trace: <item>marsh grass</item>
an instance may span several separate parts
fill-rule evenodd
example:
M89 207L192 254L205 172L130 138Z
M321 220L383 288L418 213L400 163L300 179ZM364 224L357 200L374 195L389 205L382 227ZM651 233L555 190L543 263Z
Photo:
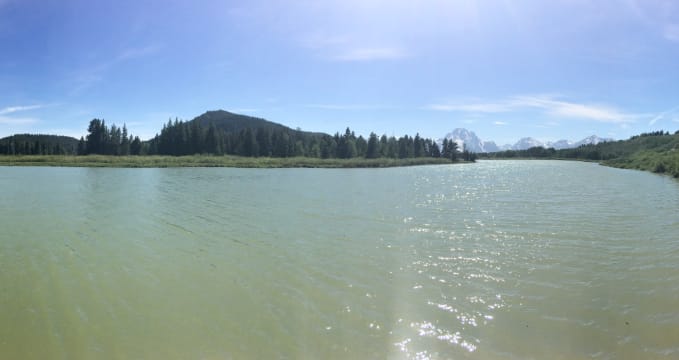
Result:
M420 158L398 159L383 158L375 159L354 158L350 159L324 159L305 157L275 158L267 157L242 157L226 155L222 156L203 155L181 156L117 156L95 155L79 156L57 155L23 155L19 156L0 156L0 166L50 166L73 167L106 167L139 168L190 167L227 167L250 168L374 168L442 164L450 164L450 160L438 158Z

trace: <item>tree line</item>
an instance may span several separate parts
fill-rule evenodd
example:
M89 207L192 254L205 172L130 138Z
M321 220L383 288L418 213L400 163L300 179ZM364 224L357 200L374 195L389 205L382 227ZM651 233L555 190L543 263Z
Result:
M169 155L177 156L198 154L233 155L249 157L303 157L348 159L360 157L365 158L391 158L446 157L454 161L458 159L458 151L456 142L445 140L441 148L433 139L423 138L417 134L413 137L406 135L399 138L383 135L379 137L372 132L366 140L362 135L358 136L348 127L342 135L338 132L333 135L309 133L284 127L268 127L246 128L232 132L220 131L213 122L205 126L195 120L186 122L177 119L168 121L158 135L148 142L148 154Z
M598 161L606 161L630 157L634 154L644 151L652 150L655 152L674 152L678 149L679 143L679 130L672 135L667 131L660 130L632 136L628 140L623 140L603 142L596 144L586 144L576 148L571 148L556 150L554 148L532 147L525 150L509 150L490 153L478 154L483 158L493 159L514 158L533 158L556 159L576 159Z
M95 154L119 156L134 155L165 155L176 156L200 154L225 155L224 154L248 157L307 157L327 159L378 158L402 159L428 157L456 160L474 161L476 155L465 150L461 151L455 141L444 139L440 146L434 139L406 135L400 137L381 135L371 132L367 139L348 128L342 133L337 132L333 135L305 132L261 120L256 127L246 127L234 131L230 131L213 122L170 120L164 125L160 133L148 141L143 141L137 136L131 136L125 124L121 128L113 124L109 125L102 119L94 119L89 122L86 135L78 140L63 136L41 135L16 135L0 140L0 154L19 155L84 155Z
M142 155L142 142L138 136L129 135L125 123L121 129L113 123L109 129L104 120L97 119L93 119L88 126L88 132L87 139L81 137L77 146L77 155L97 154L106 155Z
M36 134L18 134L0 139L0 154L7 155L72 155L76 153L77 140L71 137L63 136Z

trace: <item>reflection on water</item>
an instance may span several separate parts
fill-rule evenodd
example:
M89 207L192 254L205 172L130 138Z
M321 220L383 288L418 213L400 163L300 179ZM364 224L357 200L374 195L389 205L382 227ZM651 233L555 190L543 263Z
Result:
M355 170L290 169L134 169L0 168L0 358L385 358L435 359L440 358L676 358L679 354L679 241L679 185L671 179L640 172L617 170L584 163L505 161L467 165Z

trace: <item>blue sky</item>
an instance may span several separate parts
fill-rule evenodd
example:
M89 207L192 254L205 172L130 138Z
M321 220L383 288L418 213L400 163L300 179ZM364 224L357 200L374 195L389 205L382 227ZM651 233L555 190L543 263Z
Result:
M53 133L82 136L90 119L97 117L118 125L126 123L130 132L146 139L152 137L170 117L189 120L207 110L222 109L259 117L306 130L334 133L349 126L358 133L415 134L438 138L460 126L471 130L484 139L508 144L528 135L542 140L581 139L591 134L622 139L646 130L679 130L679 2L672 0L486 0L465 0L189 1L0 0L0 137L18 133Z

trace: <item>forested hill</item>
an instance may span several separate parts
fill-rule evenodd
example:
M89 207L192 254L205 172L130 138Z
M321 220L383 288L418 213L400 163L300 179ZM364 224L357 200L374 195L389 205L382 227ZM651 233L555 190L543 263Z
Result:
M311 135L320 136L324 134L320 133L311 133L298 130L294 130L286 126L260 118L237 114L222 110L217 110L213 111L209 111L193 119L191 122L196 122L202 127L206 129L212 124L220 131L236 133L248 128L253 129L263 129L271 131L285 131L298 132L305 135Z
M143 153L164 155L225 154L252 157L302 157L325 158L394 158L443 157L455 161L457 157L457 148L453 142L447 143L441 148L431 139L422 138L417 133L414 137L406 135L400 138L381 136L371 133L369 137L357 136L348 128L342 133L329 134L297 130L262 119L219 110L207 112L190 121L171 120L166 123L160 133L146 144ZM473 160L471 154L463 151L462 158L468 161Z
M142 141L136 136L129 134L125 125L119 127L114 124L109 125L102 119L91 119L87 129L88 135L77 140L70 137L68 144L54 145L35 138L30 141L12 142L5 146L5 154L70 154L85 155L94 154L119 156L134 155L166 155L177 156L202 154L284 158L289 157L302 157L328 159L350 159L354 158L375 159L381 158L394 159L433 158L445 161L474 161L474 154L467 151L458 151L456 142L444 140L440 147L433 139L424 138L417 134L413 136L405 135L400 138L372 133L366 138L356 134L348 128L333 135L323 133L302 131L262 119L219 110L207 112L189 121L169 120L155 137L147 141ZM44 139L59 139L67 137L52 136Z
M78 142L76 138L66 136L35 134L17 134L0 139L0 154L13 155L72 155L76 154Z
M326 134L295 130L283 125L259 118L237 114L222 110L206 112L190 121L170 120L164 125L160 133L147 143L147 153L165 155L190 155L203 153L216 154L231 154L245 156L273 156L277 157L300 156L315 156L320 157L320 145L322 137Z

